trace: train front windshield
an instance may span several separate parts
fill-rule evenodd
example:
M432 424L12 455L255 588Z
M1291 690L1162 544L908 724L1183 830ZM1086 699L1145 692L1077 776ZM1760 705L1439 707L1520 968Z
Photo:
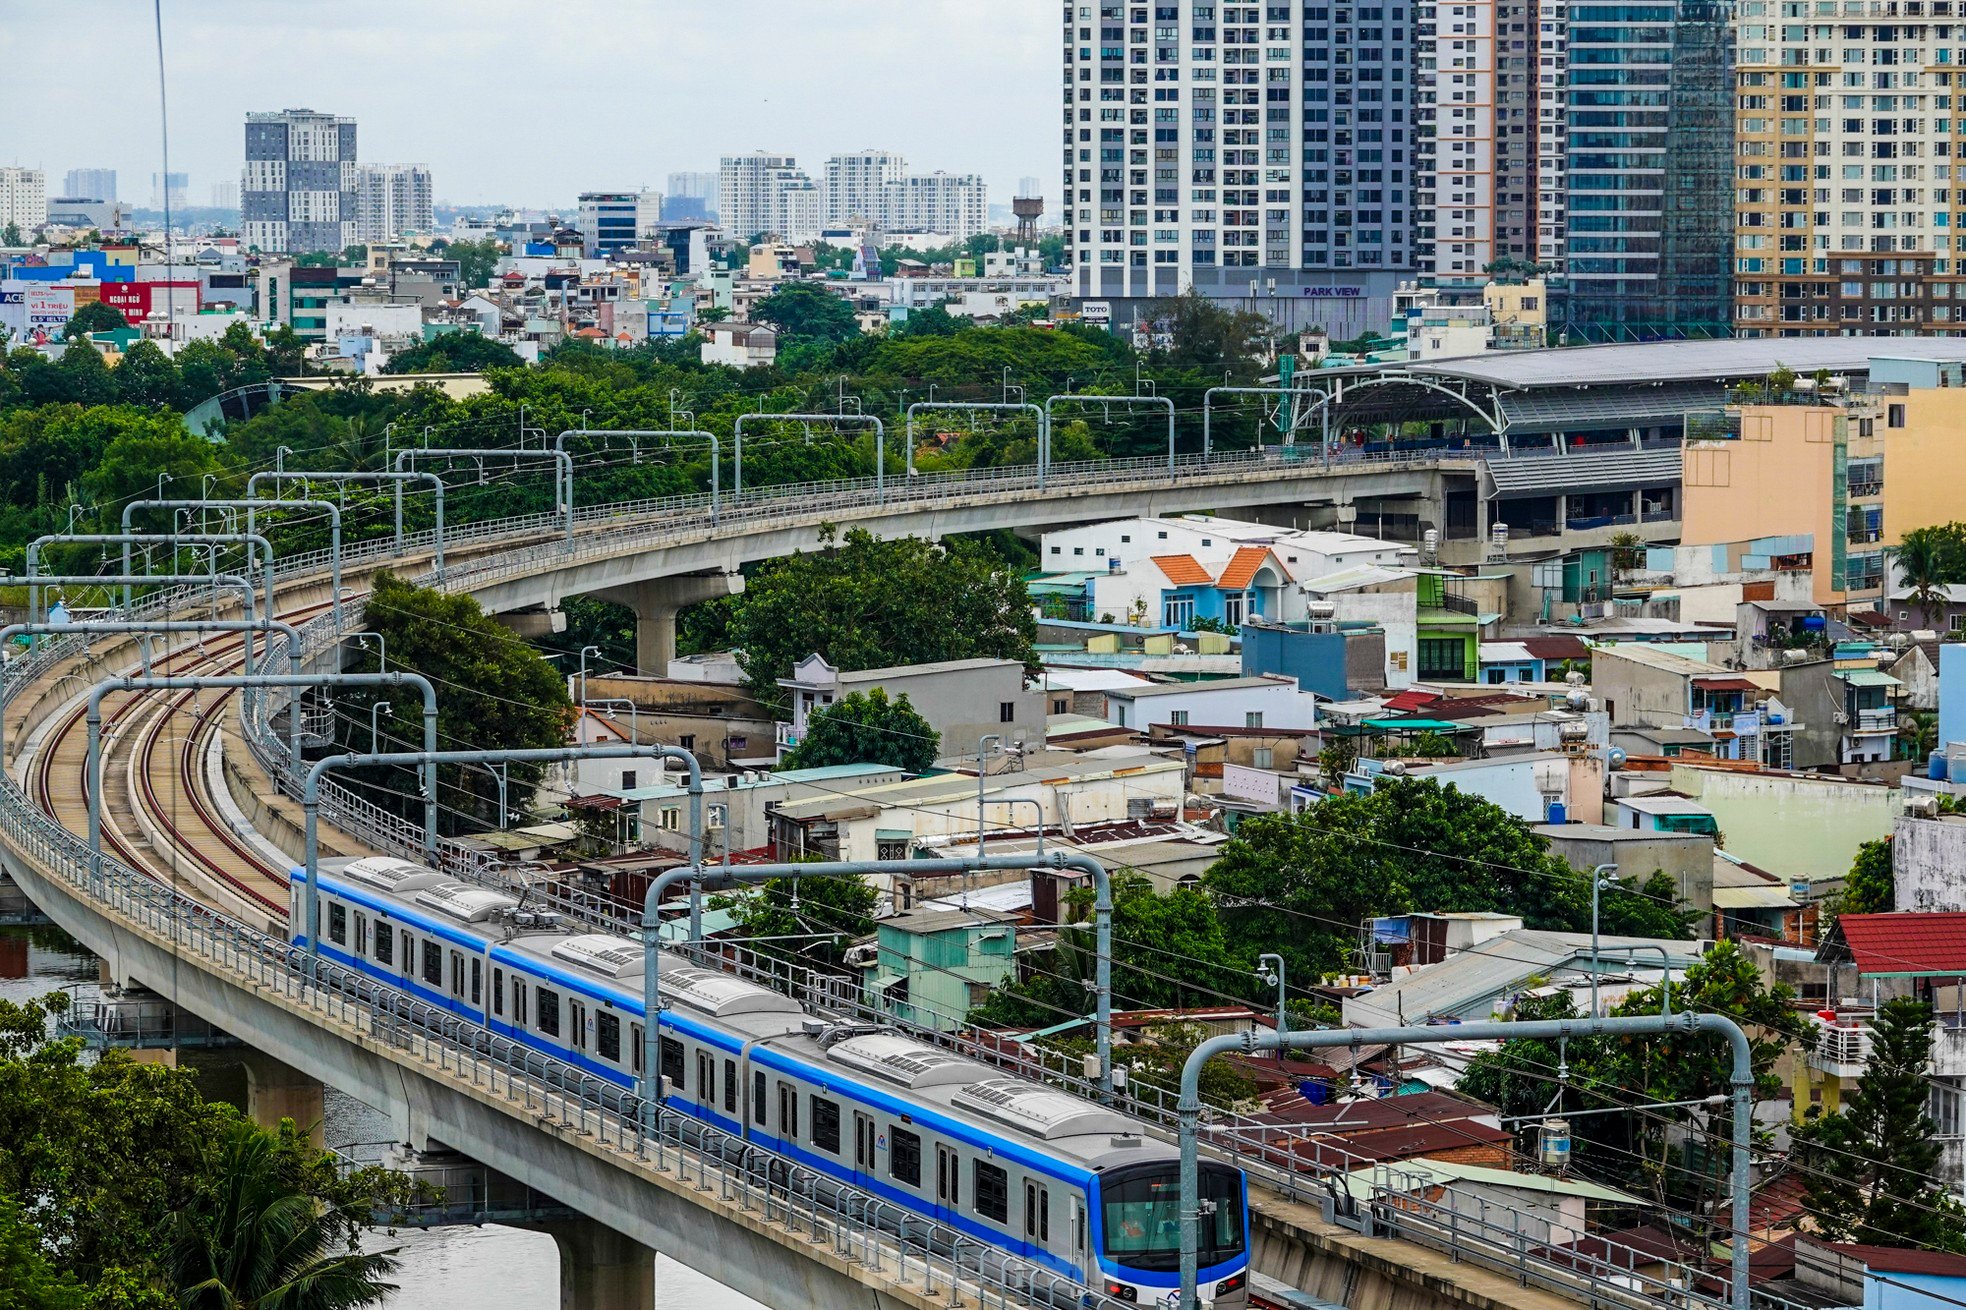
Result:
M1108 1175L1100 1180L1104 1255L1123 1266L1154 1271L1178 1270L1181 1235L1178 1170L1173 1166L1145 1166L1139 1173ZM1241 1176L1235 1170L1214 1162L1202 1162L1199 1182L1203 1210L1199 1225L1199 1268L1207 1269L1235 1259L1242 1254L1244 1225Z

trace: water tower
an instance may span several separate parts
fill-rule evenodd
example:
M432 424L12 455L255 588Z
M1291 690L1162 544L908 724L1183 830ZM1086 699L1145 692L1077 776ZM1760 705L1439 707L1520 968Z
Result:
M1037 244L1037 220L1044 211L1043 197L1038 195L1014 197L1012 203L1013 213L1016 219L1016 239L1018 244L1034 249Z

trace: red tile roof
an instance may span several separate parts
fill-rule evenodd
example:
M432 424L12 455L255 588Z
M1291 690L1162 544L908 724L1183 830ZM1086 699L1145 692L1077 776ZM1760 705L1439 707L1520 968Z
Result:
M1246 546L1238 549L1217 581L1217 586L1227 590L1239 591L1249 587L1255 575L1265 562L1273 557L1267 546Z
M1881 976L1966 976L1966 912L1896 912L1840 916L1836 929L1847 945L1861 975Z
M1759 684L1742 677L1726 676L1697 676L1692 679L1692 685L1704 690L1717 691L1756 691L1760 689Z
M1169 580L1176 585L1210 584L1213 580L1206 570L1190 555L1151 556L1152 561Z
M1414 689L1409 689L1389 698L1385 703L1385 708L1390 710L1411 711L1428 705L1442 698L1436 693Z

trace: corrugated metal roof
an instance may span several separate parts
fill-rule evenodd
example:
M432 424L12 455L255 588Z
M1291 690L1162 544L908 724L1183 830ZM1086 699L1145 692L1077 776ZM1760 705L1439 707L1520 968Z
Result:
M1630 385L1687 380L1760 378L1782 366L1805 375L1818 369L1867 375L1872 358L1966 361L1966 339L1861 336L1857 337L1733 339L1609 345L1514 352L1489 352L1459 360L1404 366L1417 373L1472 379L1507 387Z
M1625 490L1676 484L1682 478L1682 455L1678 449L1638 450L1620 449L1533 456L1515 455L1505 459L1484 461L1483 469L1491 494L1502 496Z
M1865 687L1897 687L1903 685L1899 679L1875 670L1851 670L1838 672L1836 676L1852 686Z

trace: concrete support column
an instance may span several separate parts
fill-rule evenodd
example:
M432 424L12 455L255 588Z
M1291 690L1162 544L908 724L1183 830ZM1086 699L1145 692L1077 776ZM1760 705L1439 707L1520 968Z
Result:
M743 592L743 575L734 573L658 579L595 592L600 598L624 605L634 611L637 619L636 662L639 673L664 677L676 650L676 616L679 611L697 603Z
M560 1255L561 1310L650 1310L654 1301L655 1251L588 1218L528 1225L552 1235Z
M315 1146L323 1145L324 1089L320 1081L263 1053L249 1050L239 1054L246 1077L246 1112L262 1128L276 1129L282 1119L292 1119Z

